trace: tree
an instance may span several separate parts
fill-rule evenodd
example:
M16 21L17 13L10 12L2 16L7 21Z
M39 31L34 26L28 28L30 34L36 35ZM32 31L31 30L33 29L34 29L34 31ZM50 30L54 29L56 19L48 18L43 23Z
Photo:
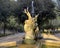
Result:
M6 19L8 17L9 13L9 5L8 0L1 0L0 3L0 18L1 16L0 21L2 21L4 24L4 34L5 34L6 22L7 22Z
M32 0L17 0L17 2L9 0L0 0L0 21L4 23L4 33L5 35L5 31L7 20L6 19L10 16L12 15L16 17L18 17L18 19L17 19L19 23L22 23L27 19L26 14L23 13L24 8L27 8L28 6L30 14L32 9L31 8L31 4ZM34 2L35 15L36 14L40 13L38 14L40 14L38 18L38 22L39 26L43 25L46 21L46 25L49 21L47 20L52 19L56 18L55 17L55 13L53 12L54 10L54 3L50 0L33 0ZM23 18L24 18L24 19L23 20Z
M49 22L49 20L52 19L56 18L54 10L55 6L53 1L52 3L52 0L33 0L34 2L35 15L36 14L40 13L39 14L38 19L38 23L40 27L44 24L50 23ZM31 4L32 0L26 0L22 1L24 0L18 0L22 3L21 6L22 4L21 8L23 8L22 10L22 12L24 8L27 8L28 7L31 14ZM23 19L23 18L22 17L22 19Z
M0 3L0 21L4 23L4 33L5 35L5 31L7 24L8 20L7 22L7 18L9 18L9 16L14 15L12 16L16 16L15 11L16 8L18 8L18 6L16 2L12 2L9 0L1 0ZM12 23L12 22L11 21L11 23Z

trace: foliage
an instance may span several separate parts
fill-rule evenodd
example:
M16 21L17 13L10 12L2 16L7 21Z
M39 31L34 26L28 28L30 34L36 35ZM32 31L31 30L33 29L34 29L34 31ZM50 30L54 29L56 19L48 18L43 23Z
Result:
M22 33L24 31L24 27L23 24L21 24L20 23L19 28Z
M12 27L16 26L17 21L15 20L18 19L13 16L11 16L6 20L8 21L8 25L10 25Z
M12 34L0 34L0 38L1 37L7 36Z
M23 12L24 8L27 8L28 7L31 14L31 9L32 11L31 7L32 9L31 4L32 0L17 0L17 2L16 2L13 0L14 1L8 0L0 0L0 22L3 22L4 26L4 33L5 31L6 26L8 27L10 27L8 26L13 27L17 29L17 26L18 28L19 24L24 23L24 22L27 18L25 14ZM37 26L41 27L43 24L47 24L49 21L49 19L54 19L55 18L54 7L54 3L50 0L34 0L34 4L35 14L38 14L39 13L38 19L38 23L39 25ZM12 15L12 16L11 17L11 15Z
M45 1L47 0L34 0L34 4L35 14L38 14L39 13L38 20L37 24L38 23L40 27L44 24L48 25L46 24L49 23L49 20L52 19L56 18L56 13L55 15L54 9L55 5L54 2L53 2L50 0ZM31 5L32 0L24 0L27 2L22 1L23 5L22 3L23 8L24 8L28 7L30 12L30 14L32 9L30 8L32 8ZM22 0L20 0L20 1L21 1ZM22 18L23 18L23 17L22 16ZM25 19L24 18L24 20L25 20Z

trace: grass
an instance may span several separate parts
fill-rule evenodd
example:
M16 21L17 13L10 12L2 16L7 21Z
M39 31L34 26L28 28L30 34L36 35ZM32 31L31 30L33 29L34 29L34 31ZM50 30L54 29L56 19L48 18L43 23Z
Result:
M15 46L11 47L0 47L1 48L18 48Z
M56 46L52 46L42 45L42 47L40 48L60 48L60 47Z
M18 48L15 46L13 47L6 47L9 48Z
M7 36L12 34L0 34L0 38L1 37Z
M60 48L60 47L54 46L50 46L42 45L42 47L40 48ZM16 47L7 47L10 48L18 48Z
M3 35L5 34L0 34L0 37L7 36L7 34Z

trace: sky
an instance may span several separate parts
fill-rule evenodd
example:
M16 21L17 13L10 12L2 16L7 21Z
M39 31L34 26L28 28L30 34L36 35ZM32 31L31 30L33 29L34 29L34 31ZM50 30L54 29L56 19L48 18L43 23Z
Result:
M51 0L55 2L58 7L58 5L57 0Z
M57 2L56 0L52 0L52 1Z
M51 0L53 1L57 3L57 0Z

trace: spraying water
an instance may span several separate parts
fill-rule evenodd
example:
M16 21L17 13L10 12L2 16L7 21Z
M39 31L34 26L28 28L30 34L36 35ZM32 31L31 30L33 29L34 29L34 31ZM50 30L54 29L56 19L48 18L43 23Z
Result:
M32 1L32 5L31 3L32 7L32 11L31 12L32 14L32 18L34 15L34 1Z

